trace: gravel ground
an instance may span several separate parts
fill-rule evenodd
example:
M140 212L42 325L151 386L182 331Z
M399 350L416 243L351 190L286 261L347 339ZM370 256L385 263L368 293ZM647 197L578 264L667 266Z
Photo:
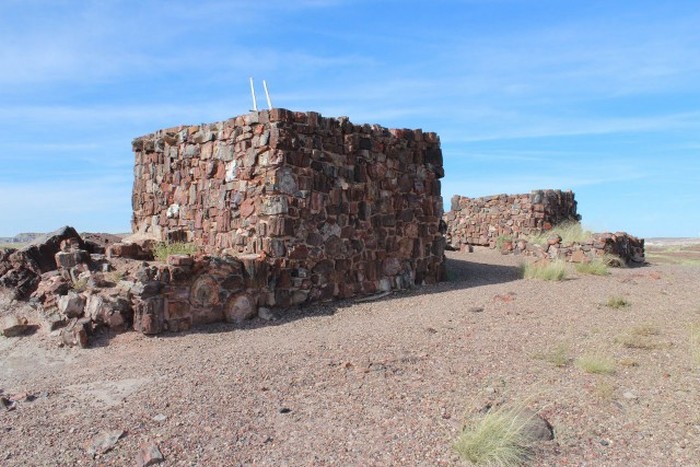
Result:
M46 465L134 465L142 445L157 445L167 465L402 465L463 465L451 447L463 426L477 419L485 405L524 404L537 411L555 427L555 439L538 445L532 465L698 465L700 454L700 363L693 360L689 336L692 326L700 324L700 267L668 264L615 270L608 277L584 276L571 272L570 279L555 283L519 279L518 258L478 249L475 253L448 253L450 281L370 302L344 302L292 311L276 322L252 321L244 327L222 324L203 327L190 332L149 338L133 332L100 336L90 349L59 348L43 330L25 338L0 338L0 387L3 396L20 400L12 411L0 409L0 462L3 466ZM608 356L616 362L614 375L587 374L573 362L587 353ZM88 453L91 443L104 431L116 432L116 444L106 452ZM610 297L623 297L631 306L617 310L604 305ZM620 340L636 334L642 348L627 348ZM556 367L547 356L556 349L566 358Z

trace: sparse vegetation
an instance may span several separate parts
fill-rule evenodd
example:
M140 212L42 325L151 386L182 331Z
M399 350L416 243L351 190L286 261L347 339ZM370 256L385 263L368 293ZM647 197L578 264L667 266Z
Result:
M598 259L585 263L578 263L575 267L576 271L582 274L587 274L591 275L604 276L609 275L608 265L603 261Z
M610 401L613 399L616 387L611 382L599 377L596 382L595 387L595 392L598 397L606 401Z
M157 244L154 250L154 258L159 261L166 261L169 255L192 255L197 253L197 248L194 243L176 242L169 243L167 242L162 242Z
M606 303L606 306L610 308L616 309L620 309L625 308L630 306L630 304L627 300L622 297L616 296L612 296L614 297L610 297Z
M590 239L593 234L589 231L585 230L579 222L563 222L550 230L536 235L532 235L527 239L531 243L539 245L546 245L550 236L559 235L562 240L562 244L582 243Z
M113 271L109 274L108 278L111 282L115 283L119 282L125 278L125 276L124 272L120 271Z
M668 347L668 343L661 342L653 339L653 337L661 334L660 330L655 326L647 324L635 327L623 334L616 337L614 341L627 348L651 350L652 349Z
M510 242L514 241L513 240L512 236L505 235L501 235L497 237L495 245L498 250L502 250L505 243Z
M590 354L579 357L576 361L576 365L584 371L588 373L597 374L613 374L615 371L615 365L613 360L606 356L599 354Z
M534 354L532 358L543 360L559 368L567 366L571 361L571 359L568 354L568 347L565 343L561 343L543 353Z
M535 279L556 281L560 281L566 278L566 263L562 260L556 260L546 263L524 263L521 267L522 276L526 279Z
M526 416L522 416L522 408L499 408L491 410L481 419L471 426L465 427L454 446L456 450L462 458L478 465L495 465L504 466L521 465L530 458L533 441L526 433L525 428L529 420Z
M685 266L696 266L700 265L700 245L696 244L688 245L666 246L651 246L645 249L645 258L653 263L677 264Z
M86 290L88 281L88 280L84 278L74 281L72 284L72 289L77 292L82 292Z

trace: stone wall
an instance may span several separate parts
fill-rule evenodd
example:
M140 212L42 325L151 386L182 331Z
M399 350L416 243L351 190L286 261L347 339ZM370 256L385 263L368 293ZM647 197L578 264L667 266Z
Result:
M533 244L524 239L514 240L503 240L498 246L503 254L512 253L535 257L539 259L560 259L575 263L584 263L603 258L612 266L636 266L645 264L644 240L623 232L607 233L594 233L585 241L567 243L558 235L551 235L544 245Z
M345 118L324 118L313 112L304 113L276 109L251 113L218 123L167 129L133 140L136 163L133 196L133 232L153 235L161 240L194 242L204 253L256 264L256 268L245 273L246 280L256 284L248 293L255 306L288 306L311 301L350 297L438 281L442 274L444 239L438 227L443 213L439 179L443 176L442 157L438 135L417 130L391 130L375 125L354 125ZM223 291L229 288L225 281L220 284Z
M446 238L447 244L456 249L461 249L471 245L494 247L499 237L506 237L510 239L518 239L524 235L541 233L564 221L579 221L580 217L577 213L577 205L572 191L550 190L535 190L528 194L508 195L504 194L478 198L470 198L457 195L452 198L450 211L443 216L447 226Z

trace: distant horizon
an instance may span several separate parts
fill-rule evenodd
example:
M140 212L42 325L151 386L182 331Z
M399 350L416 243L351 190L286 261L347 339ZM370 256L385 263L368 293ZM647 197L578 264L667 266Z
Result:
M348 116L353 123L432 131L441 137L445 174L441 187L446 209L453 194L472 197L524 193L537 189L573 190L585 228L595 231L624 231L639 237L700 238L700 131L700 10L694 0L618 2L599 0L479 0L426 2L389 0L300 0L296 2L269 0L264 8L246 1L195 0L123 2L58 2L47 0L6 0L0 20L0 57L5 65L0 80L0 210L3 214L0 236L9 237L21 232L47 232L67 224L86 232L116 232L130 229L133 174L132 139L164 128L220 121L246 113L251 106L248 77L255 77L259 108L267 108L261 82L266 79L274 106L299 111L316 111L327 117Z

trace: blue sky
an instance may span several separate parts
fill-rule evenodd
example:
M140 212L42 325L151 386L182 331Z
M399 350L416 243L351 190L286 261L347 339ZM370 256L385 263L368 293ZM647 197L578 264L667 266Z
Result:
M81 231L125 232L130 230L132 169L131 139L161 128L223 120L249 111L248 77L267 80L275 106L333 116L349 116L353 122L436 131L441 136L446 173L442 186L446 209L453 194L469 196L525 192L539 188L573 189L586 227L596 230L624 230L639 236L700 236L700 5L695 1L501 0L427 1L302 0L232 1L0 0L0 214L0 237L26 231L48 231L69 223Z

